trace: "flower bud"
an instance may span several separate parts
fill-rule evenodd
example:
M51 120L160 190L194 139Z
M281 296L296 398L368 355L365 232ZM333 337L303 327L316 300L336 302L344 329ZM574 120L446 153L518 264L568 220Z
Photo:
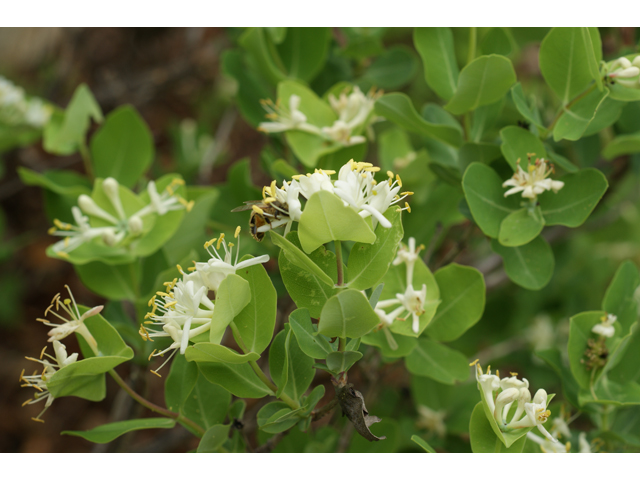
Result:
M138 236L142 233L143 229L143 223L142 219L138 216L134 215L134 216L130 217L128 221L128 226L130 231L132 235L137 236Z
M103 242L108 246L112 247L113 246L117 243L117 239L115 234L113 230L109 229L104 231L102 238Z
M103 181L102 186L104 192L111 202L115 209L121 219L125 218L125 216L120 197L119 192L119 184L114 178L110 177Z
M83 194L78 197L78 204L80 208L84 213L98 217L103 219L116 225L118 222L114 217L107 212L100 208L92 198L87 195Z

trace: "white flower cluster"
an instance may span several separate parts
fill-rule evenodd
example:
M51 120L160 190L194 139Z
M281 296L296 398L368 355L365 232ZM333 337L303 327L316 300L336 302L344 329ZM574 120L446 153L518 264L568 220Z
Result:
M78 199L78 206L72 207L72 214L75 221L75 225L54 220L54 227L50 227L49 234L65 238L53 245L53 252L62 257L68 257L68 253L82 245L96 238L101 238L105 245L113 247L126 243L131 239L140 236L143 230L143 217L152 214L163 215L169 211L192 208L194 202L188 202L174 192L174 187L185 183L180 179L175 179L160 195L153 181L149 182L147 189L150 199L150 203L132 215L127 216L123 208L117 180L108 177L102 184L102 189L117 213L117 218L96 204L94 200L87 195L80 195ZM110 226L92 227L86 214L111 224Z
M406 282L407 286L404 292L395 294L397 298L379 301L374 310L380 319L383 327L391 325L396 320L405 321L410 314L412 317L412 329L415 333L419 333L419 318L425 311L424 307L426 300L427 288L426 283L422 285L420 290L416 291L413 286L413 275L415 262L420 261L419 253L424 247L422 245L416 249L415 238L411 237L409 239L408 248L402 245L393 263L394 267L406 262ZM398 306L387 314L383 309L398 305ZM390 347L395 350L393 343L390 341ZM388 336L388 341L393 337Z
M365 137L353 132L361 132L369 128L374 119L373 114L373 109L376 99L383 93L372 88L366 96L356 85L348 96L345 90L337 98L331 93L328 98L330 105L339 118L330 126L320 127L307 122L307 116L299 110L301 99L298 95L290 95L288 105L288 111L283 110L280 106L269 100L262 100L261 103L267 112L266 116L270 121L259 124L259 130L268 133L276 133L291 130L299 130L319 136L326 140L347 146L358 144L366 141Z
M601 318L601 323L597 324L592 328L592 332L607 338L613 337L615 333L615 327L612 325L617 321L617 316L612 314L607 314Z
M478 360L470 365L476 365L476 376L478 387L500 429L505 432L535 426L551 443L558 442L543 426L549 417L551 413L547 408L547 392L543 389L539 389L532 400L527 379L518 380L516 373L511 373L511 376L500 379L498 370L494 376L489 367L484 374ZM517 408L511 417L510 410L515 403Z
M257 232L262 233L285 224L285 235L289 232L293 221L299 221L302 214L301 197L308 200L317 191L327 191L333 193L341 199L345 206L350 206L363 218L371 216L374 230L379 222L384 228L391 228L391 223L383 216L387 209L403 200L414 192L400 192L403 183L398 175L394 176L391 172L387 172L389 180L378 183L373 175L381 169L369 163L350 160L338 171L338 179L334 181L330 178L336 171L316 169L313 174L297 175L289 182L283 181L282 187L277 188L275 180L270 186L263 188L263 203L273 209L271 212L256 205L253 206L254 212L269 219L268 223L257 228ZM409 203L405 202L403 210L410 211Z
M640 56L636 56L633 61L631 61L625 57L621 57L611 63L607 68L607 77L612 80L626 87L635 88L640 88Z
M37 128L43 128L49 120L53 110L51 106L45 104L40 98L33 98L27 99L23 89L15 85L10 81L0 75L0 122L14 126L25 125Z
M546 178L554 172L553 164L548 168L548 161L544 159L536 159L532 165L530 155L528 162L527 172L523 170L520 165L520 160L518 159L517 171L514 173L513 177L503 183L502 187L513 187L504 193L504 197L517 193L522 192L522 197L535 201L538 195L546 191L552 190L555 194L564 186L564 182Z
M33 404L46 400L44 409L33 420L43 422L40 418L53 402L54 398L48 388L48 383L56 372L60 369L76 362L78 358L78 353L68 354L65 346L60 341L75 332L81 335L96 354L98 354L97 343L84 323L86 319L101 312L104 306L97 306L80 315L77 305L69 287L65 285L70 297L62 301L59 293L54 296L50 305L45 312L45 317L50 313L62 321L62 324L53 323L45 319L36 319L52 329L48 332L49 342L53 342L54 356L47 354L45 345L38 359L25 357L29 360L37 362L43 366L43 371L39 374L35 372L31 375L24 375L25 371L21 373L19 381L24 382L21 387L31 387L37 390L33 398L26 401L22 405Z
M199 262L189 269L190 273L185 273L178 264L178 269L182 276L179 280L175 278L170 282L165 282L166 292L158 292L149 300L148 305L153 310L147 314L139 332L144 340L152 341L156 338L169 337L173 342L163 350L153 350L149 358L163 355L172 350L171 355L153 373L160 376L157 372L169 361L178 350L184 355L190 339L211 330L214 306L208 295L210 291L217 293L220 284L228 275L233 274L239 269L267 262L270 256L265 255L239 262L239 226L234 233L238 243L234 260L233 252L234 244L226 242L224 234L205 243L204 247L212 258L207 262Z
M527 438L540 446L542 453L570 453L571 449L571 442L567 441L564 445L557 440L563 437L569 439L571 438L571 432L567 422L561 417L554 418L551 434L556 441L551 441L545 438L542 438L532 432L527 432ZM591 445L587 440L585 432L580 432L578 437L579 447L579 453L591 453Z

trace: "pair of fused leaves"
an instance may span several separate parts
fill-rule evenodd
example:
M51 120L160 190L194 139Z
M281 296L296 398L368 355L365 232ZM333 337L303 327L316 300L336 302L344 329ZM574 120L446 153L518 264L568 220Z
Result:
M427 83L437 95L448 102L445 109L454 114L459 115L486 105L492 104L504 96L516 81L516 75L510 60L502 55L483 55L473 60L460 71L457 64L455 56L453 34L449 28L440 27L436 28L415 28L414 33L414 43L423 61L425 77Z
M462 184L468 206L475 221L486 235L493 238L492 249L503 257L506 273L515 283L528 289L536 290L545 286L552 277L554 264L553 254L547 242L539 235L545 225L562 225L575 228L584 222L595 207L607 188L608 184L603 174L595 169L586 169L560 177L565 185L558 193L545 192L539 198L538 204L532 211L527 207L520 207L522 200L519 195L504 196L505 189L502 185L503 181L491 167L478 163L472 163L467 169L463 178ZM514 151L526 151L527 145L509 142L503 149L505 156L511 165L515 167ZM512 135L507 131L506 136Z
M579 388L578 401L581 406L591 403L600 403L620 406L640 404L640 377L637 366L640 359L640 330L638 326L637 301L634 294L640 283L640 275L636 266L628 260L620 266L608 288L602 303L603 311L583 312L571 318L568 348L570 369ZM604 341L608 352L605 357L606 363L602 368L589 370L586 365L585 351L589 348L589 339L596 341L599 336L591 331L594 326L600 323L607 314L617 315L617 320L613 323L615 334Z
M269 403L260 409L257 415L257 422L260 429L266 433L275 434L289 429L300 422L302 430L307 430L311 419L310 414L324 395L326 388L322 385L318 385L306 396L301 399L301 406L297 409L292 409L284 403L277 401Z

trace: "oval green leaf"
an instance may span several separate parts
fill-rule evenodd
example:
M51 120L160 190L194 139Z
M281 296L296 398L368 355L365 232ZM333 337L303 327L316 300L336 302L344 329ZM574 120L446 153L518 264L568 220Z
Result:
M416 347L405 359L406 368L411 374L427 377L445 384L453 384L457 381L462 381L467 379L469 375L468 361L462 353L432 340L425 338L420 338Z
M545 224L545 221L541 214L540 207L536 207L532 212L527 208L523 208L506 216L501 224L498 239L501 244L508 247L515 247L527 244L540 234Z
M540 235L532 241L525 245L517 247L506 247L502 245L495 239L491 241L491 248L503 258L505 271L511 280L515 283L529 290L538 290L547 285L552 276L555 263L553 253L548 243Z

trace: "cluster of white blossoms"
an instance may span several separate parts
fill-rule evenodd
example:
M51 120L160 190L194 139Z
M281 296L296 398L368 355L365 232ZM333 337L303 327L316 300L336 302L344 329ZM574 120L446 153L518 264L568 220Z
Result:
M529 155L527 171L524 171L520 165L520 159L518 159L517 171L514 173L513 177L509 179L502 184L503 187L513 187L504 193L504 197L517 193L522 192L522 197L535 201L538 195L546 191L552 190L555 194L564 186L564 182L555 180L548 178L554 171L553 165L548 163L546 159L536 159L532 165L531 160L533 154Z
M19 381L24 382L21 387L31 387L37 390L33 398L26 401L22 405L33 404L46 400L45 406L38 416L32 419L36 421L43 422L40 418L53 402L54 398L48 388L48 383L58 370L74 363L78 360L78 352L68 355L65 345L60 341L75 332L82 336L95 354L99 354L97 343L84 323L86 319L101 312L104 306L96 306L81 315L72 293L68 286L66 286L70 297L62 301L59 293L54 296L50 305L45 312L45 318L49 313L61 320L62 324L54 323L46 319L36 319L51 328L48 341L53 343L54 356L47 354L45 345L38 359L30 357L25 358L43 365L43 370L39 375L36 370L32 375L24 375L25 371L21 373Z
M527 438L540 446L540 450L544 453L570 453L571 449L571 441L563 443L557 441L562 438L571 439L571 432L567 423L562 416L554 418L551 430L551 435L556 441L551 441L546 438L543 438L531 432L526 433ZM579 453L591 453L591 445L587 440L585 432L580 432L578 437L579 449Z
M532 399L529 389L529 383L527 379L517 379L517 373L512 372L511 376L500 379L498 370L494 376L488 366L486 373L483 372L477 359L470 366L476 365L476 376L478 387L498 426L502 431L507 432L523 428L536 427L551 443L558 442L546 429L543 425L548 419L551 413L547 408L547 392L540 388ZM514 403L516 408L512 416L509 414Z
M395 320L406 321L410 314L412 318L412 329L415 333L419 333L419 318L425 311L424 307L426 300L427 288L426 284L421 285L420 290L415 290L413 284L413 278L414 266L417 261L421 261L419 252L425 247L421 245L417 249L415 243L415 238L411 237L408 242L408 247L401 246L396 257L393 262L394 267L404 263L406 264L406 288L404 292L395 294L396 298L379 301L374 310L380 319L382 327L391 325ZM395 307L391 312L387 313L384 308ZM390 347L395 350L397 346L392 345L396 342L390 342ZM392 339L391 335L387 335L388 340Z
M216 293L221 283L228 275L233 274L239 269L267 262L270 256L264 255L239 262L239 241L240 227L237 227L234 236L238 244L226 242L224 234L205 243L204 247L212 258L207 262L198 262L185 273L178 264L178 270L182 276L181 280L175 277L171 282L165 282L166 292L159 291L149 300L148 305L152 310L146 315L139 332L144 340L152 341L156 338L168 337L173 341L167 348L160 350L154 349L149 358L161 356L170 351L171 355L153 373L160 376L157 372L179 351L184 354L191 339L211 330L214 309L215 305L209 297L209 291ZM236 246L235 259L233 252Z
M15 85L4 77L0 76L0 123L16 126L24 125L36 128L43 128L49 120L53 111L52 107L46 104L39 98L33 98L27 99L23 89Z
M49 228L49 234L65 238L53 245L53 251L61 257L68 257L68 253L85 243L89 242L96 238L100 238L105 245L112 247L128 244L130 240L140 236L143 232L143 218L148 215L153 214L161 216L169 211L184 209L190 210L194 202L188 202L174 192L174 187L185 183L180 179L174 179L160 195L157 190L155 182L150 181L147 188L150 199L150 203L132 215L126 215L121 201L118 182L113 178L107 178L102 183L101 187L116 212L117 217L104 210L90 196L83 194L78 197L78 206L72 207L72 213L76 225L54 220L54 227ZM88 215L110 224L109 226L92 227Z
M607 68L606 76L610 79L626 87L635 88L640 88L640 56L636 56L633 61L631 61L625 57L621 57L611 63Z
M326 140L347 146L358 144L366 141L366 137L353 132L361 132L370 128L371 123L375 120L373 110L375 102L383 92L372 89L365 96L356 85L349 95L344 91L336 98L332 93L328 97L330 105L339 118L330 126L318 126L308 123L306 115L300 111L301 98L297 95L290 95L288 103L288 111L281 108L279 104L275 104L269 100L262 100L261 103L267 112L266 117L271 121L260 123L258 130L268 133L276 133L294 130L310 133L321 137Z
M402 182L398 174L394 177L392 172L387 172L388 180L378 183L373 175L381 169L368 162L356 162L352 159L342 166L335 181L331 177L336 171L316 169L313 174L297 175L290 181L283 181L282 187L278 188L274 180L271 185L263 188L263 204L270 208L263 208L253 204L253 211L269 220L263 225L257 226L257 233L264 233L273 228L285 225L285 237L294 221L299 221L303 210L301 198L308 200L313 194L319 191L331 192L340 198L345 206L350 206L363 218L372 217L373 229L379 223L385 228L390 228L391 224L384 214L389 207L397 204L414 193L409 191L401 192ZM410 211L409 204L405 201L403 210Z
M596 324L591 331L601 336L610 338L614 336L615 332L615 327L612 325L617 321L617 316L612 314L607 314L601 318L601 323Z

